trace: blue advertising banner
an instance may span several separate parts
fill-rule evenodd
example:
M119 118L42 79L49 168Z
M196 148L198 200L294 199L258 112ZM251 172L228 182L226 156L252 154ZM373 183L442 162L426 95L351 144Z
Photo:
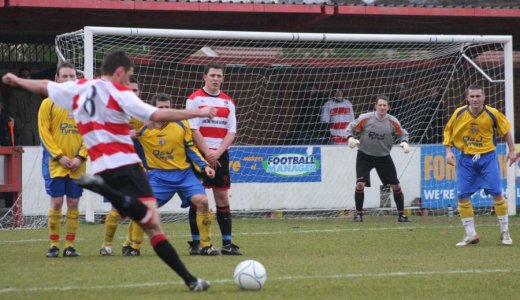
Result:
M446 208L449 204L453 207L457 207L457 196L455 188L456 172L456 168L447 164L445 160L445 145L421 145L421 208ZM506 173L507 163L506 146L500 143L497 147L499 161L501 169L501 179L504 192L507 187L507 182ZM474 207L490 207L493 205L491 196L485 194L484 190L480 190L472 196L472 202ZM455 150L457 158L460 153Z
M265 183L288 182L321 182L321 148L312 146L306 147L283 147L279 146L267 147L238 147L230 148L230 167L231 181L234 183Z

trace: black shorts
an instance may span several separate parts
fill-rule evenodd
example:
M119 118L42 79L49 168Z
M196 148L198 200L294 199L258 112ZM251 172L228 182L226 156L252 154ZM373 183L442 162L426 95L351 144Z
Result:
M393 185L399 184L396 169L392 159L390 155L380 157L368 155L358 150L356 161L356 175L357 177L356 182L364 182L366 187L370 187L370 172L374 167L378 175L383 184L386 185L390 184Z
M214 178L210 178L204 173L206 172L199 173L202 179L204 187L206 188L229 189L231 184L230 178L229 165L229 154L227 149L221 156L218 160L220 164L216 170L215 169L216 173Z
M153 197L153 193L145 173L140 164L132 164L112 169L106 170L97 174L102 177L109 186L127 195L137 199Z

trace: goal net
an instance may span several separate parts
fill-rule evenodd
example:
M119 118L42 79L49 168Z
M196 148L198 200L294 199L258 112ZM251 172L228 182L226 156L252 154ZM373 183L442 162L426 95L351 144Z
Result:
M340 93L351 102L355 116L373 110L376 95L387 95L391 101L390 114L395 115L409 132L412 150L408 155L395 146L392 153L404 193L406 213L445 214L449 206L457 207L454 185L455 170L446 165L443 138L443 127L457 106L465 105L465 88L471 84L481 84L485 90L487 103L505 113L513 125L511 38L506 36L373 35L205 31L153 29L85 27L84 30L57 36L56 47L59 60L73 63L84 77L90 78L97 76L104 53L116 49L124 49L131 57L135 65L134 74L140 85L142 99L146 101L156 93L172 94L176 108L184 108L187 96L203 86L202 75L204 66L211 61L225 65L225 77L222 89L234 99L237 107L238 133L230 151L232 180L231 205L234 213L255 216L348 216L354 210L355 160L357 151L331 142L331 129L342 130L342 123L326 123L322 117L324 104ZM372 187L365 189L365 211L376 214L395 213L395 204L387 187L382 186L376 173L371 172ZM514 172L506 167L503 141L498 141L504 187L512 213L516 208L514 189ZM481 192L473 197L473 203L479 213L491 213L492 199ZM180 201L173 200L164 210L163 215L177 215L185 219L186 211L179 208ZM335 109L330 114L342 114L345 110ZM102 214L94 203L95 215Z

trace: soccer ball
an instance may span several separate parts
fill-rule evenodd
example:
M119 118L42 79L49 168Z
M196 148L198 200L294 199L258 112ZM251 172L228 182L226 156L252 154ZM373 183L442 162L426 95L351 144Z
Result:
M243 290L260 290L264 285L266 281L267 275L266 271L263 265L257 261L253 260L245 260L238 264L235 269L233 278L238 287Z

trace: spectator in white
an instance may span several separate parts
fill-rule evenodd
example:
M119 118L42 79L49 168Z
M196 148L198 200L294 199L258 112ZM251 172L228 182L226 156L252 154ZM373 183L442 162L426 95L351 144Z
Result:
M346 131L348 126L355 118L355 116L352 104L348 99L343 96L344 92L342 88L338 86L334 86L334 96L326 102L323 106L321 114L321 122L329 124L330 136L328 144L347 144Z

